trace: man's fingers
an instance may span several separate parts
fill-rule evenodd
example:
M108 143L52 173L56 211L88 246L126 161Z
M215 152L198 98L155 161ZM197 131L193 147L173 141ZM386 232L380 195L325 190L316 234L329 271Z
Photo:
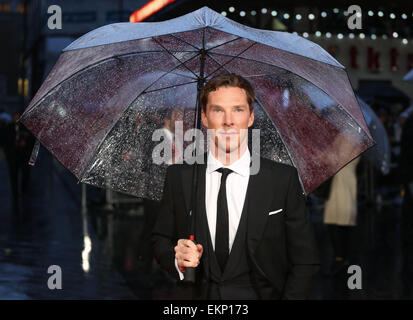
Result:
M196 246L198 250L198 251L200 254L200 256L202 256L203 250L203 246L201 244L197 244Z
M182 266L183 267L197 267L199 264L199 260L195 261L189 261L183 260L179 265L178 263L178 267Z
M179 239L178 242L178 246L182 246L191 248L196 249L196 246L192 240L186 239Z
M200 257L199 253L181 253L179 252L175 254L175 258L179 261L177 262L182 261L199 262L200 258Z
M176 257L178 263L178 267L195 267L199 265L200 264L200 260L198 256L199 255L191 254L193 255L187 254L182 254L178 253L175 255L175 259Z

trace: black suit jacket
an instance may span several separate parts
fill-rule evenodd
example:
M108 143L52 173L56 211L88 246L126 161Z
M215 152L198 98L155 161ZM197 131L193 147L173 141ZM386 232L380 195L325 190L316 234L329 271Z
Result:
M259 174L250 176L247 191L248 202L247 219L247 246L250 268L257 278L266 280L258 283L263 298L287 299L307 299L320 265L318 250L306 207L305 198L300 185L296 169L291 166L261 158ZM189 216L193 165L181 164L168 166L160 212L152 234L152 242L155 256L160 265L179 281L179 276L175 266L175 254L174 249L178 239L187 239L189 232ZM205 212L205 183L206 163L196 165L199 170L199 193L197 207L198 217ZM273 290L268 295L268 284ZM277 214L268 214L281 209ZM197 269L202 270L201 263Z

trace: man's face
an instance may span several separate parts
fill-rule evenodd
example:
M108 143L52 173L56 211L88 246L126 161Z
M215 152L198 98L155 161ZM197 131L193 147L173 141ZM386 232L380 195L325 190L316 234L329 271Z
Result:
M206 108L206 112L202 111L202 123L209 129L213 129L213 138L216 147L222 151L230 153L245 145L247 138L247 129L253 124L254 118L254 112L250 112L245 90L237 87L221 87L216 90L209 93Z

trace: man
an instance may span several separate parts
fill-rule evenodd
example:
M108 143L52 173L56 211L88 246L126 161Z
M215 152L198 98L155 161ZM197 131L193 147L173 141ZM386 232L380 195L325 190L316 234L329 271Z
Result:
M250 83L240 76L232 74L211 79L204 87L200 96L202 108L202 123L212 132L206 164L199 164L199 187L195 224L196 244L188 239L188 227L191 196L192 166L187 164L176 164L168 167L161 207L152 237L155 256L162 267L178 280L177 298L208 299L305 299L309 295L314 277L319 269L319 259L314 236L305 207L305 198L300 186L296 168L260 158L260 169L257 175L250 175L251 156L247 144L247 129L252 126L254 119L254 91ZM185 286L182 281L188 266L196 269L196 284L191 287Z

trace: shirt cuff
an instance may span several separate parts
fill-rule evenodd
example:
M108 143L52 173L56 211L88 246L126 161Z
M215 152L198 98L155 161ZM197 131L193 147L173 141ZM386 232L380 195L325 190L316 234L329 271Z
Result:
M177 262L177 260L175 257L175 265L176 269L178 272L180 279L181 280L185 279L184 278L184 274L179 270Z

